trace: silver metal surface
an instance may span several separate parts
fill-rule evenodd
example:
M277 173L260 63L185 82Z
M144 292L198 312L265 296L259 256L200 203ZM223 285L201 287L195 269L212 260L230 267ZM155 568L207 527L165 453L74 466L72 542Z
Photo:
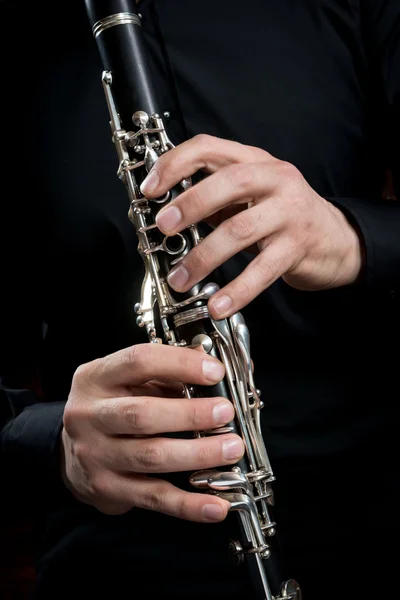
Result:
M157 202L165 204L172 198L170 193L157 200L148 199L140 193L140 184L162 154L174 147L166 134L163 118L137 110L131 120L137 130L128 132L122 129L112 92L112 74L104 71L102 80L110 115L110 126L119 161L117 175L125 184L130 201L129 218L134 226L138 237L138 250L144 262L145 274L142 285L140 302L135 305L138 326L145 327L150 341L199 349L219 357L225 367L225 383L235 410L235 427L244 442L245 460L239 463L247 465L245 471L237 466L200 471L191 475L190 482L193 487L221 497L230 503L231 511L238 511L245 539L231 542L231 550L240 563L246 555L254 557L266 600L302 600L298 584L292 580L283 582L279 593L273 597L265 566L271 557L271 539L276 533L275 525L269 509L274 503L272 484L274 477L263 438L260 423L260 412L263 406L254 379L249 330L241 313L235 314L228 319L216 320L210 317L206 302L220 289L216 283L200 284L194 288L192 296L178 303L167 283L165 268L165 253L177 255L172 264L179 262L188 250L185 238L178 233L178 246L168 247L168 237L163 237L156 224ZM202 328L208 333L194 335L193 339L184 340L177 336L178 329L204 320L207 327ZM232 423L224 427L193 433L197 437L233 432ZM98 27L97 34L107 26L116 25L130 16L115 15ZM193 246L202 243L198 227L194 223L188 228ZM195 386L183 385L184 394L188 399L196 396ZM191 186L190 178L180 183L182 193ZM156 316L161 324L162 332L156 332Z
M186 324L197 321L201 319L205 319L209 318L209 312L207 306L201 306L193 309L187 310L184 312L176 314L173 318L175 327L180 327Z
M283 584L281 592L281 599L277 599L280 600L288 599L292 600L302 600L302 594L300 588L298 584L295 580L291 579Z
M206 353L210 353L213 348L213 342L211 338L207 335L205 334L198 334L193 338L190 346L188 347L195 349L200 349L200 348Z
M141 27L141 23L140 18L136 15L132 13L119 13L117 14L111 15L101 20L94 24L92 29L94 37L96 37L101 34L105 30L118 25L131 24L137 25Z

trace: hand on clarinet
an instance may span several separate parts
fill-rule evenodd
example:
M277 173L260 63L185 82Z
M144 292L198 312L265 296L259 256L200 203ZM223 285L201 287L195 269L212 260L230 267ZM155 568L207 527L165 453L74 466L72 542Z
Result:
M363 250L360 237L341 211L314 191L296 167L287 162L277 159L264 150L206 135L198 135L161 156L141 187L143 193L150 198L161 196L180 181L203 169L211 175L183 193L158 213L157 225L164 234L173 235L193 223L205 221L214 227L213 231L181 261L169 275L169 283L176 291L185 292L238 252L244 250L255 251L255 257L241 274L212 297L208 305L213 318L223 318L231 315L242 308L280 277L291 286L300 290L321 290L354 284L358 279L363 268Z
M190 439L174 439L163 437L163 433L203 430L225 425L234 418L233 404L223 398L185 399L182 395L182 382L206 386L219 382L224 376L224 366L218 360L191 349L149 343L137 345L83 365L75 372L64 414L64 425L62 433L63 476L66 486L77 499L93 506L103 513L114 515L122 514L136 507L153 510L184 519L201 522L216 522L225 519L229 508L228 502L216 496L184 491L159 477L163 473L198 470L236 463L243 456L244 448L241 438L233 434Z

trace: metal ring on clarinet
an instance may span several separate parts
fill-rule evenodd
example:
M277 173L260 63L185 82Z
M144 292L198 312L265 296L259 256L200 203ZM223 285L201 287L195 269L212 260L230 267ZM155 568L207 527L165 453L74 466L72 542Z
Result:
M93 33L94 37L96 37L105 30L118 25L132 24L137 25L141 27L141 22L139 16L132 13L120 13L111 15L102 20L97 22L93 27Z
M276 539L277 535L271 508L274 504L272 484L274 478L262 434L260 412L262 405L253 377L249 330L242 315L238 313L226 319L214 320L209 315L207 301L220 287L210 279L199 283L175 301L173 292L168 285L168 274L172 266L202 240L196 223L189 227L184 235L166 237L158 230L155 220L159 208L190 187L191 179L184 180L163 197L155 200L146 199L140 192L140 185L162 154L173 148L162 116L167 111L158 97L142 27L135 0L84 0L93 33L101 55L104 69L102 81L110 116L111 136L118 158L117 176L125 185L129 200L129 217L138 236L138 249L144 260L145 269L140 302L137 307L138 325L146 327L149 341L193 348L203 347L204 351L219 357L226 369L225 379L211 390L185 385L185 393L189 399L205 393L228 398L235 406L235 419L225 427L194 433L195 437L232 432L242 436L246 453L236 466L193 473L189 481L193 487L226 499L239 517L239 540L231 544L236 558L247 561L253 568L254 587L249 593L254 600L301 600L301 591L296 581L284 577Z

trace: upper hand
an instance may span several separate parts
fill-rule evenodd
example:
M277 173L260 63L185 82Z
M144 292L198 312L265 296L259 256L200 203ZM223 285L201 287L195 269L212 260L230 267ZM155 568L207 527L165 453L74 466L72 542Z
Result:
M205 135L199 135L169 151L160 157L140 189L148 198L159 197L183 179L191 176L201 168L211 175L183 193L157 214L157 225L163 233L172 235L201 220L220 224L180 261L179 265L169 274L168 281L175 291L185 292L238 252L255 245L258 253L241 275L224 287L209 300L209 308L215 319L229 316L242 308L281 276L289 285L301 290L319 290L348 285L358 280L363 264L363 254L360 238L343 213L313 190L296 167L287 162L277 159L264 150Z
M224 377L224 367L217 359L191 349L151 343L131 347L81 366L76 371L64 413L64 427L62 433L63 476L65 484L75 497L107 514L122 514L135 507L150 509L188 520L209 522L224 520L230 506L228 502L213 495L184 491L159 477L148 477L147 475L209 468L236 463L245 451L240 436L231 434L189 439L173 439L165 437L163 433L205 430L225 425L234 418L233 404L226 399L217 397L193 399L182 398L182 382L210 387Z

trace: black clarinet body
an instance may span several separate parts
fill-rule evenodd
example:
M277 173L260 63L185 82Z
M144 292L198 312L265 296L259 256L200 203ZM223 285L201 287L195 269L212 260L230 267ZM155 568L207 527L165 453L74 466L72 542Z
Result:
M202 239L197 223L174 236L165 236L158 230L155 219L159 210L193 185L191 179L185 179L159 199L147 199L140 191L141 184L160 156L174 147L168 135L164 114L155 86L139 13L134 0L85 0L86 9L103 67L102 82L110 117L111 136L119 159L117 174L126 187L129 203L128 215L138 238L138 250L144 262L145 270L140 301L134 306L138 325L145 328L150 342L201 349L222 361L226 371L225 379L213 388L190 385L184 385L184 393L189 398L213 395L228 398L235 407L235 418L229 425L210 431L192 432L196 437L235 432L244 440L245 454L236 465L193 473L189 479L192 489L219 495L228 501L235 516L236 539L230 541L229 547L236 564L247 563L251 574L248 597L257 600L301 600L301 591L296 581L285 577L272 510L274 499L272 485L274 478L261 433L260 414L263 405L255 385L251 357L249 332L241 312L216 322L208 313L208 300L219 288L214 273L184 294L177 294L167 285L168 272Z

